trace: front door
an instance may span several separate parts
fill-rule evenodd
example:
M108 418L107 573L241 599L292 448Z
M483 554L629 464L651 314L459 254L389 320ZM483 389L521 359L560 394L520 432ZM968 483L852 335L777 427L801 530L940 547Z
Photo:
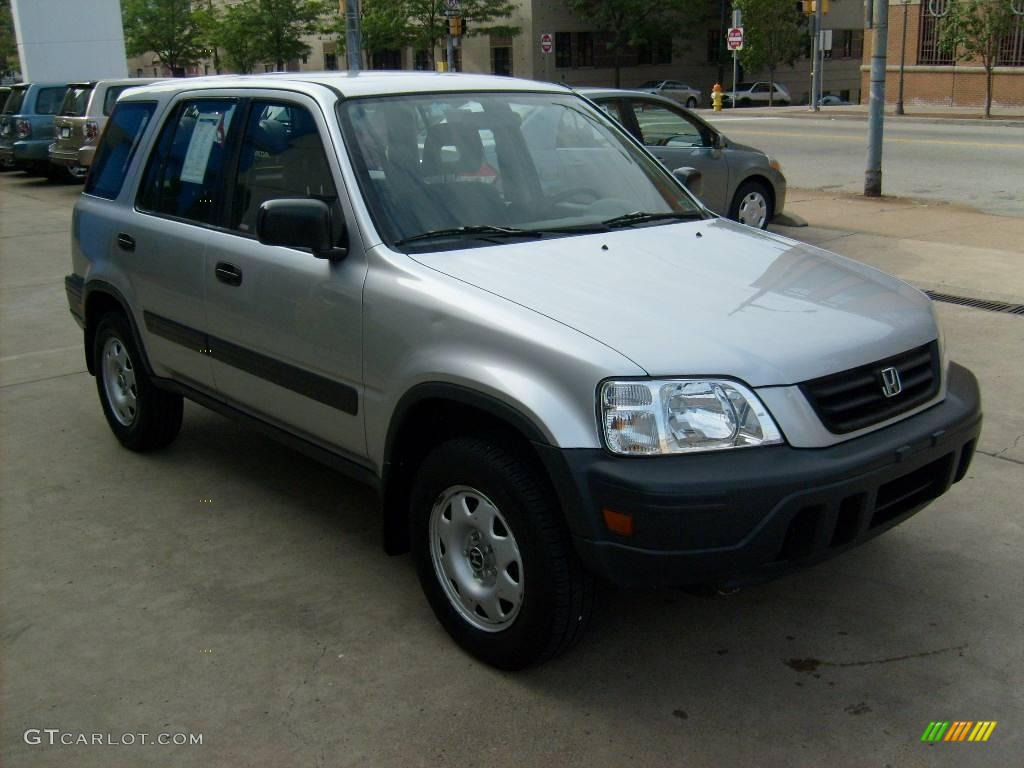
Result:
M727 197L728 177L728 166L722 151L713 146L713 132L691 118L682 110L658 101L635 97L630 100L640 138L654 156L671 170L681 167L694 167L702 173L701 192L699 196L708 208L722 215L728 214L729 201Z
M341 200L332 153L325 150L326 123L316 103L296 94L285 98L254 98L248 106L236 167L229 182L231 198L222 230L210 233L205 254L205 277L212 366L219 396L246 411L315 441L358 457L366 455L362 409L362 288L367 268L357 233L349 233L349 256L337 263L317 258L307 251L259 244L255 237L257 216L262 202L280 198L317 198L331 205L338 223L344 220L347 200Z

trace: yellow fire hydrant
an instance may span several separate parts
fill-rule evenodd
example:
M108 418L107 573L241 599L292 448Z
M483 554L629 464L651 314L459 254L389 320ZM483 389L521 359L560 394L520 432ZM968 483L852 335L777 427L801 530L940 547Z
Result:
M717 112L722 111L723 95L721 83L715 83L712 89L712 96L713 110Z

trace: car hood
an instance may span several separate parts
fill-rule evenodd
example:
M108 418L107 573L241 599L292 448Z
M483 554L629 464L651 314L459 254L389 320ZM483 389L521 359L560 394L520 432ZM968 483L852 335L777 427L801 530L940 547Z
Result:
M937 330L929 299L921 292L877 270L817 248L721 219L622 229L614 232L413 255L420 264L541 313L613 348L653 376L714 375L738 377L753 386L790 385L885 358L936 339Z

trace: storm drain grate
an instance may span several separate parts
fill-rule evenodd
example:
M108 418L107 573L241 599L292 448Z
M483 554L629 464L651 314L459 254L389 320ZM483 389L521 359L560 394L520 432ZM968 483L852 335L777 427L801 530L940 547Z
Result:
M1011 304L1004 302L958 296L927 290L924 292L934 301L948 303L975 308L987 311L1013 314L1024 316L1024 304Z

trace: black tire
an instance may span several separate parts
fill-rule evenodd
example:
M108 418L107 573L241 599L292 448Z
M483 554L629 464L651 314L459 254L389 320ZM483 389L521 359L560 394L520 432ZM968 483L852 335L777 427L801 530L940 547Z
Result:
M593 576L585 571L573 548L556 498L536 467L515 450L480 439L466 436L442 444L430 453L419 468L411 497L413 548L422 587L437 618L454 640L471 655L499 669L516 670L545 662L568 650L580 639L592 614L595 585ZM460 614L443 587L431 554L431 513L446 490L465 485L484 494L497 508L511 532L522 562L522 600L508 626L497 631L486 631L476 627Z
M731 203L728 217L735 221L741 221L741 208L746 198L750 195L758 195L763 199L765 208L764 219L757 228L766 229L768 224L774 216L774 207L773 196L767 186L759 181L750 180L742 183L737 190ZM749 222L743 221L751 226L756 226Z
M140 351L125 317L119 313L111 313L102 317L97 327L92 350L97 387L104 414L111 429L121 444L130 450L142 452L159 449L171 443L177 435L182 424L183 401L181 396L158 389L146 374ZM118 367L117 363L105 365L104 354L109 341L112 345L110 352L119 344L125 353L126 364L120 366L123 372L130 372L135 386L120 387L117 382L112 380L112 387L124 392L134 392L134 410L119 418L107 390L107 379L114 374L110 367Z
M690 109L695 109L698 105L697 99L693 97L687 99L685 106Z
M751 106L751 100L748 98L741 98L738 103L740 107L747 107Z

